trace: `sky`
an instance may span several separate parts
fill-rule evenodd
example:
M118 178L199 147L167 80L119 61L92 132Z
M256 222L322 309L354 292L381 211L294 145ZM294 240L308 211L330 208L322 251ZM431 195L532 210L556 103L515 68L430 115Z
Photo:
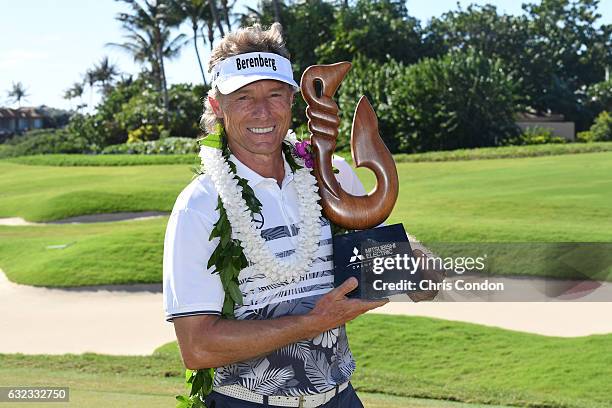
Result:
M124 51L105 44L122 42L122 31L119 22L114 19L117 13L128 10L125 4L111 0L0 0L0 90L0 106L13 106L6 95L13 82L22 82L28 95L22 106L35 106L44 105L66 109L73 108L77 102L63 99L64 91L74 83L82 79L86 71L106 55L124 73L135 74L141 70ZM190 44L182 50L179 57L166 63L168 83L188 82L201 83L201 76L195 57L194 47ZM457 8L457 0L408 0L407 5L410 14L420 20L423 25L432 17ZM522 14L521 1L514 0L458 1L464 9L471 3L496 5L500 13ZM612 0L600 0L599 13L603 16L597 23L612 23ZM93 107L99 98L97 93L86 89L82 101ZM245 5L256 6L257 0L238 0L237 11L243 11ZM191 28L184 24L179 31L190 34ZM203 65L207 67L208 49L203 54Z

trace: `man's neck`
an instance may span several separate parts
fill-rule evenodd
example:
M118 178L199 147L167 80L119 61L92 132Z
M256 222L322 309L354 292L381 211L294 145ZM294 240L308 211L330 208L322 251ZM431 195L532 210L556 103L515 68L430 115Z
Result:
M276 179L277 183L282 187L282 182L285 176L285 171L284 162L281 149L274 153L268 155L266 154L255 154L239 148L232 148L231 146L232 153L238 160L263 177Z

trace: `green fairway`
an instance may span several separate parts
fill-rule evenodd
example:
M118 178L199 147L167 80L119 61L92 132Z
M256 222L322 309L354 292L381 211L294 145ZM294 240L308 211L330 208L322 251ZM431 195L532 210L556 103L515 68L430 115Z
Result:
M443 407L470 408L480 406L446 403L441 400L459 401L468 403L560 408L612 407L612 335L597 335L579 338L555 338L516 332L472 324L417 317L378 315L365 315L347 324L351 348L357 362L357 369L352 381L368 407ZM175 342L162 346L151 356L112 356L92 354L52 356L0 355L0 385L45 385L71 386L72 400L80 407L107 406L115 402L123 402L125 407L137 402L152 407L171 406L173 396L183 391L183 368Z
M0 368L0 384L6 385L25 384L32 386L46 386L69 387L70 399L69 403L53 403L53 407L69 408L73 407L86 408L93 408L117 406L126 407L142 406L149 408L172 408L177 404L174 396L184 392L184 387L179 378L169 378L135 377L130 375L104 374L94 374L42 369L6 369ZM502 408L502 406L496 406L393 396L379 393L359 392L359 396L366 408ZM48 405L37 403L19 403L18 407L39 407ZM24 377L32 380L20 382L15 379Z
M5 161L0 161L0 217L19 216L31 221L45 221L61 219L79 215L128 211L170 211L177 195L190 180L192 175L189 165L168 165L85 167L35 166L9 163Z
M400 163L398 167L400 182L400 197L389 222L402 222L407 230L421 240L447 242L457 241L554 242L612 242L612 152L513 159L462 161L438 163ZM374 184L374 176L367 169L357 169L359 176L369 188Z
M408 231L424 242L563 242L612 242L612 152L530 158L426 163L399 163L400 196L389 223L402 222ZM16 227L0 226L0 266L12 281L31 285L70 286L101 284L159 282L161 278L161 264L166 217L151 220L71 225L26 226ZM188 165L165 165L94 167L31 166L0 161L0 217L20 216L30 220L53 220L85 214L126 211L170 211L178 193L190 182L192 174ZM358 173L368 187L372 186L373 178L367 169L358 169ZM611 280L612 274L605 273L598 278ZM47 248L55 245L69 245L64 248ZM532 273L526 269L515 273Z
M126 221L107 223L52 225L44 226L0 227L0 266L11 280L18 283L37 286L79 286L108 284L157 283L162 279L162 262L164 234L167 216L144 221Z
M405 154L395 154L394 158L396 162L428 162L473 160L530 157L554 155L576 154L612 151L612 142L592 142L585 143L549 144L514 146L487 147ZM195 154L109 154L50 154L9 157L2 159L8 162L35 165L66 166L115 166L138 165L185 164L198 165L199 157ZM337 154L350 160L351 155L350 151L336 151ZM3 145L0 145L0 158L2 150Z

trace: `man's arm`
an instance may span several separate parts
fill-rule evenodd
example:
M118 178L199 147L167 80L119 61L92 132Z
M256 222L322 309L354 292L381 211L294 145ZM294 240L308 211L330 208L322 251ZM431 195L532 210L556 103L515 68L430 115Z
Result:
M190 369L213 368L265 355L288 344L314 337L323 332L339 326L370 310L386 304L389 300L367 301L356 299L349 299L344 295L357 287L357 280L351 277L341 285L321 297L315 306L308 314L297 316L287 316L266 320L229 320L214 316L191 316L174 319L175 330L185 366Z

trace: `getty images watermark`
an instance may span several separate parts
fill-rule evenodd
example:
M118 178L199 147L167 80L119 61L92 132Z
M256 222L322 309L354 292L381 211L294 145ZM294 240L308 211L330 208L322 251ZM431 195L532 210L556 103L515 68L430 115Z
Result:
M392 281L384 279L382 275L392 270L395 278L408 274L414 276L420 271L428 270L451 271L459 275L469 272L485 272L487 255L475 257L441 257L437 256L421 257L410 256L405 253L391 256L375 256L371 258L371 272L380 278L372 280L372 288L377 291L406 291L453 290L460 291L465 290L504 291L504 282L492 282L488 280L480 282L472 282L461 279L445 280L441 282L437 282L427 279L401 279ZM358 253L356 246L353 252ZM365 262L366 256L360 259ZM373 248L367 248L366 253ZM392 243L387 245L397 245Z
M424 242L361 242L359 246L351 247L342 258L334 259L336 272L340 265L344 276L354 276L360 279L360 296L366 298L388 298L395 301L411 301L405 294L422 291L437 291L436 302L491 302L612 301L612 242L512 242Z

